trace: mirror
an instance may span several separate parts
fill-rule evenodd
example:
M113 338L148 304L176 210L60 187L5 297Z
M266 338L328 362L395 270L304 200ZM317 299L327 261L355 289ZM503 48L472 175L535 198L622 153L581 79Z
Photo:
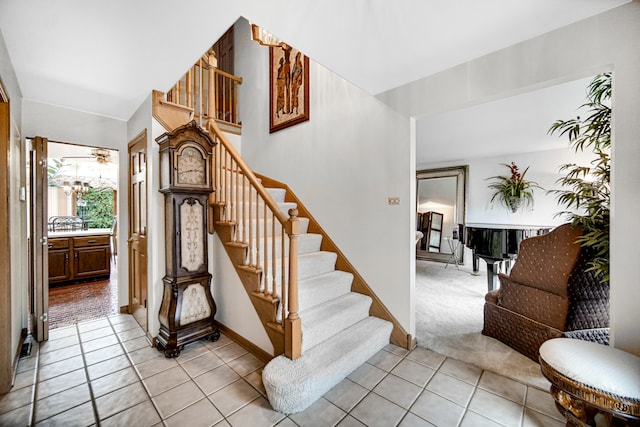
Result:
M451 260L454 252L460 262L463 262L464 247L463 242L464 234L466 177L467 166L423 170L416 172L417 205L416 210L417 214L416 221L417 231L423 234L417 234L416 257L421 259L444 262Z

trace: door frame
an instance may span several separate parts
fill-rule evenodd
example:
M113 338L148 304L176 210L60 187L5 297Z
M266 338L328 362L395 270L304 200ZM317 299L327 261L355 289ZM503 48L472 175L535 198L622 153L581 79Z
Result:
M144 129L128 143L127 156L127 180L128 204L127 208L128 214L127 256L128 256L128 302L127 311L133 315L134 281L131 276L134 274L133 265L135 261L131 255L131 249L133 229L132 225L135 213L133 207L131 186L132 172L132 166L130 162L131 149L135 144L144 143L145 157L147 154L148 147L147 134L147 129ZM145 206L148 207L148 176L147 169L145 166L145 182L146 188L144 196L145 198ZM145 332L148 332L149 314L147 309L146 325L144 326ZM148 295L148 273L145 285L147 297ZM144 208L146 217L145 223L148 223L148 209ZM148 247L146 252L148 253ZM148 264L145 268L148 268Z
M12 338L11 333L12 329L11 288L11 261L10 257L11 251L10 239L5 237L0 243L0 251L8 255L0 258L0 324L5 325L0 330L0 347L6 349L11 349ZM8 164L10 143L10 104L0 81L0 154L0 200L8 206L9 196L10 169ZM8 392L12 382L12 351L4 351L0 365L0 393ZM8 237L10 229L8 209L0 209L0 231L1 235Z

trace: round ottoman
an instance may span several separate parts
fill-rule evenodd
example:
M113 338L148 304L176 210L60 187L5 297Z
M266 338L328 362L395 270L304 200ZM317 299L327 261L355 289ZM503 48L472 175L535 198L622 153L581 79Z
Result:
M551 392L559 410L567 420L567 426L595 426L594 416L599 412L609 414L614 425L640 426L640 358L618 349L592 342L566 338L556 338L544 342L539 350L540 355L539 359L542 373L551 383Z

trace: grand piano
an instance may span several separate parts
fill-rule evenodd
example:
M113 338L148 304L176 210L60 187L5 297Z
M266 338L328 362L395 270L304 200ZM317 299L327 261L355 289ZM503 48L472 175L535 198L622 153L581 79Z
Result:
M530 237L544 234L550 231L553 227L547 226L508 225L488 224L466 224L466 228L464 244L472 250L473 260L473 272L478 274L479 268L479 258L485 259L487 267L488 290L496 289L497 281L497 268L496 263L507 260L513 260L516 256L518 252L520 243L523 239Z

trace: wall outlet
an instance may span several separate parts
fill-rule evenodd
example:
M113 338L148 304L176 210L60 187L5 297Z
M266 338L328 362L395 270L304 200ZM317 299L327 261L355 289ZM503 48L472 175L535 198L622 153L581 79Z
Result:
M388 200L388 205L399 205L400 203L400 198L398 197L389 197Z

